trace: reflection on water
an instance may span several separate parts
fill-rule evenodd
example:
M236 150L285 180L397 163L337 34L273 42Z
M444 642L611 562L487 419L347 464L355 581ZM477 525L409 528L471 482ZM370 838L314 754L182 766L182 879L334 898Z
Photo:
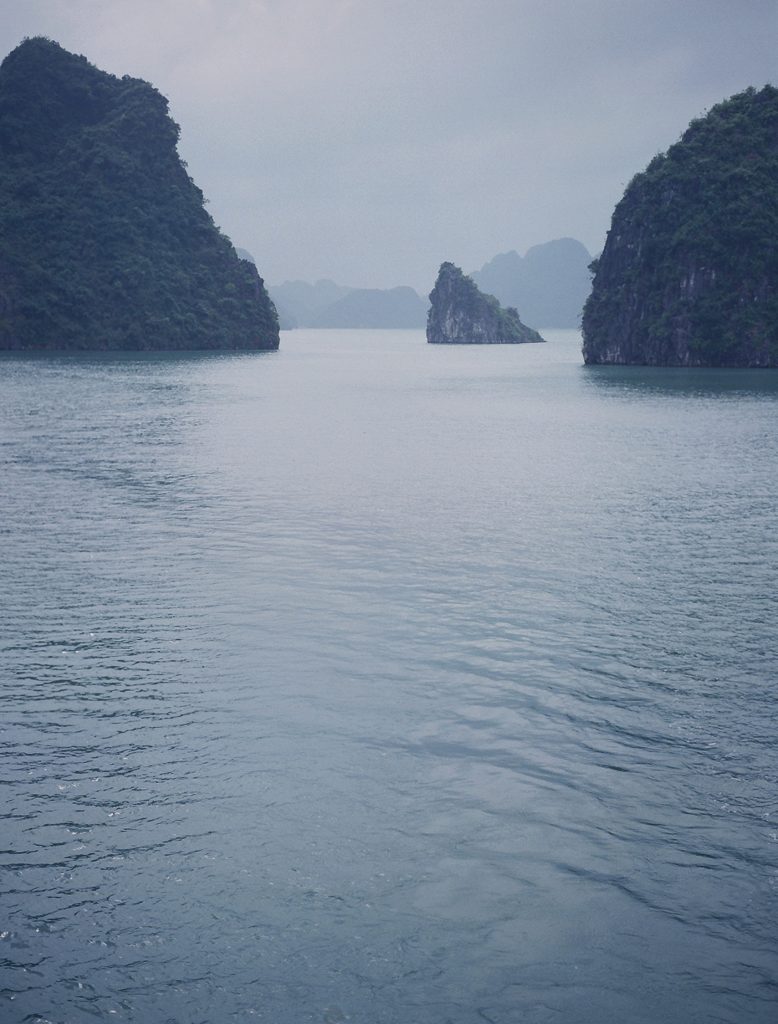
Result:
M771 399L778 397L778 372L771 370L692 368L667 368L632 366L588 366L581 369L589 384L606 389L616 389L639 393L648 392L671 394L707 396L761 396Z
M778 996L775 651L778 469L772 374L581 367L577 335L550 331L547 346L441 349L414 332L294 332L273 355L5 360L0 363L0 527L3 531L0 726L3 762L0 1020L15 1022L368 1021L568 1021L577 1024L724 1021L772 1024Z

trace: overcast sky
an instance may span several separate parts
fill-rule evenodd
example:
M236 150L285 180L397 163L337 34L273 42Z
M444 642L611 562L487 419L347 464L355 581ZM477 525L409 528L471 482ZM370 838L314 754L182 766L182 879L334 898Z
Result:
M28 35L45 34L107 71L148 79L169 99L172 115L182 127L180 150L218 225L240 246L251 250L267 283L327 277L351 286L380 287L407 284L428 291L442 260L451 260L470 272L498 253L565 236L579 238L593 254L601 249L614 207L629 179L711 105L749 85L778 84L778 2L772 0L323 0L1 0L0 41L3 56Z

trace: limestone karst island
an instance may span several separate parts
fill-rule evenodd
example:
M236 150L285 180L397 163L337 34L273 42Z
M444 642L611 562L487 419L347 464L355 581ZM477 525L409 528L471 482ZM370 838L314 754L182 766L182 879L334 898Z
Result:
M110 75L44 37L26 39L0 64L0 351L273 350L279 345L279 316L253 263L241 257L212 220L177 151L179 128L169 116L167 100L147 81ZM778 367L778 88L767 86L737 94L691 124L680 140L633 179L616 208L602 255L592 263L592 289L583 309L583 356L586 363L729 367ZM507 308L451 263L443 263L430 298L426 335L431 344L511 344L544 341L518 317L514 286L499 294ZM387 292L343 289L338 308L312 319L309 326L421 326L424 302L408 287ZM581 308L578 278L570 282L571 309ZM499 281L507 253L484 279Z
M472 279L450 262L444 262L440 268L437 280L431 293L426 332L428 342L434 344L512 344L545 341L538 332L524 325L515 308L503 309L496 298L480 291Z
M583 354L586 363L762 368L778 366L778 89L768 86L758 91L751 88L712 108L705 117L692 123L680 140L633 179L615 210L603 253L594 263L593 288L583 312Z
M46 38L25 39L0 65L0 202L4 211L0 243L0 350L143 350L275 349L280 341L276 311L253 264L239 258L228 238L221 234L204 208L202 193L190 178L177 152L179 128L169 116L167 100L146 81L107 74Z

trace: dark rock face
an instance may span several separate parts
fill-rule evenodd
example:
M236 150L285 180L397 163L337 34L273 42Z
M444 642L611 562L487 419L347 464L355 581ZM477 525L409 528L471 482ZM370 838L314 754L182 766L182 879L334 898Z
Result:
M113 350L276 349L279 337L276 311L253 264L238 257L230 241L220 233L204 208L202 194L189 177L177 153L178 127L167 114L167 102L148 82L104 73L46 38L25 40L0 66L0 350Z
M778 89L768 86L759 91L750 89L713 108L703 119L693 122L680 140L632 180L615 211L602 256L592 264L595 279L583 312L584 360L590 364L604 363L679 366L778 367Z
M430 295L431 306L428 314L426 334L428 343L439 344L493 344L539 342L544 340L537 332L522 323L515 308L502 309L495 297L480 292L475 283L453 264L446 262L441 265L437 281Z

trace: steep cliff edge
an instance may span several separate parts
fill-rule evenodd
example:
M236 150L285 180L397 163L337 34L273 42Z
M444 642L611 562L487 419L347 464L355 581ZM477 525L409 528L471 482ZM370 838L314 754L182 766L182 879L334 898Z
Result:
M178 127L168 115L166 99L145 81L107 74L46 38L27 39L0 64L0 350L103 350L270 349L278 347L278 319L255 267L241 259L204 209L202 193L190 179L177 153Z
M540 342L544 340L537 332L521 323L516 309L502 309L494 297L481 292L472 280L451 263L446 262L441 265L436 283L430 295L431 306L428 315L426 333L428 342L435 344L492 344Z
M705 117L692 123L679 142L653 160L645 171L634 178L615 210L603 253L594 263L592 290L583 311L584 362L680 366L778 367L778 89L768 85L759 91L749 89L712 108Z

